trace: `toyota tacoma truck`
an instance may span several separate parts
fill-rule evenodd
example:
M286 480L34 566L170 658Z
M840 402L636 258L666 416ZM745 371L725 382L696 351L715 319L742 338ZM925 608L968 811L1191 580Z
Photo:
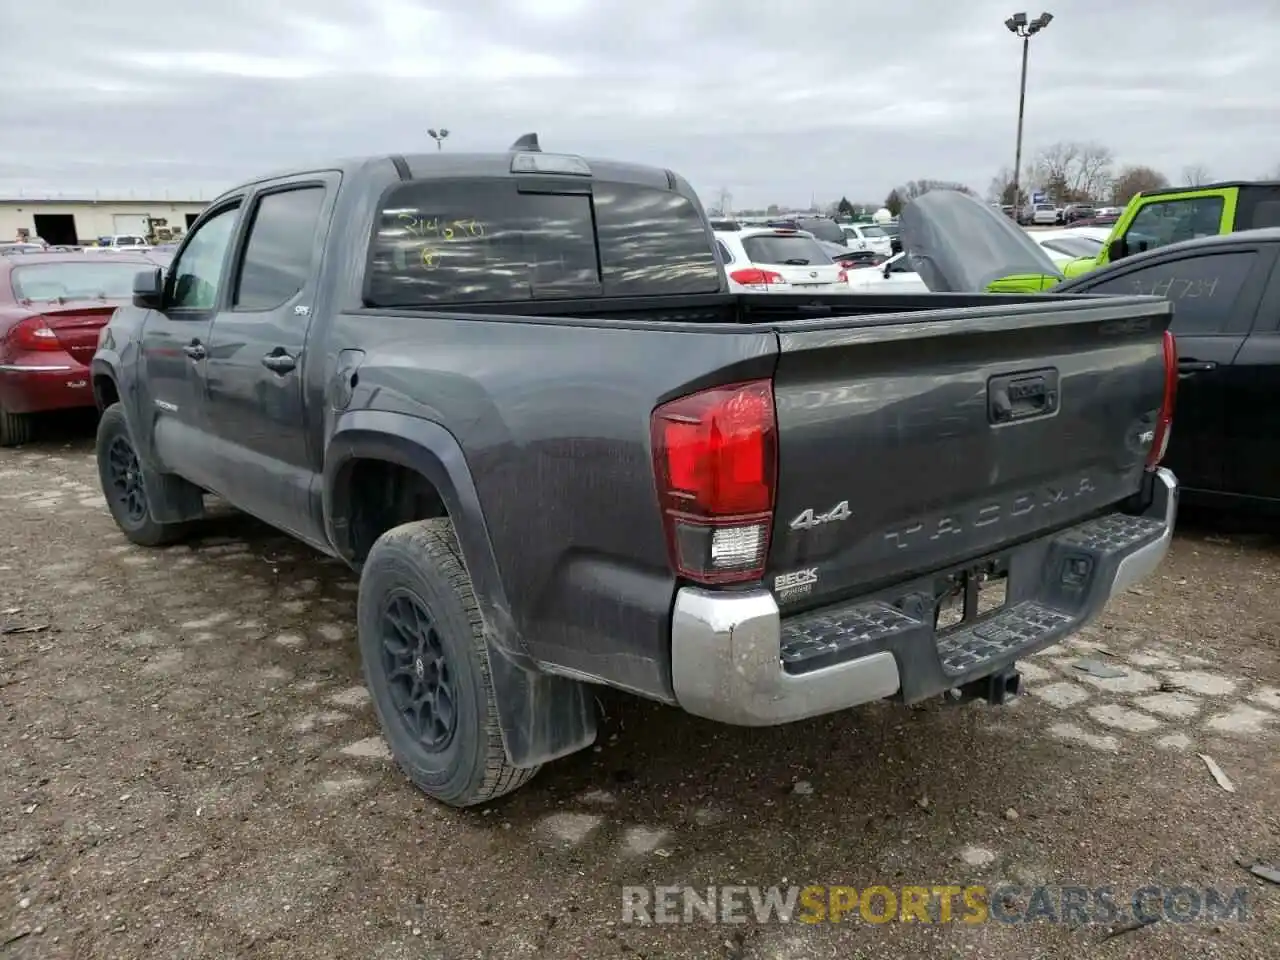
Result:
M368 687L393 756L417 786L458 807L491 800L525 783L542 764L590 745L597 733L592 684L608 685L731 725L778 725L890 697L905 704L940 696L1001 701L1018 691L1017 658L1065 638L1158 564L1169 546L1178 502L1175 476L1158 466L1170 428L1177 369L1168 302L1156 298L926 293L899 297L840 293L730 294L703 208L687 182L670 170L545 152L527 135L505 153L387 156L300 169L248 182L219 196L193 226L169 267L139 273L132 298L105 326L92 365L100 477L113 518L132 542L159 546L184 536L212 493L359 571L358 638ZM982 264L1002 277L1018 265Z

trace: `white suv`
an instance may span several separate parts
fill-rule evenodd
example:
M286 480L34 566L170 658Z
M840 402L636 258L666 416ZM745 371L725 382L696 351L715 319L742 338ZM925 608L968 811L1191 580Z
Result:
M881 226L874 224L854 224L842 226L848 244L852 249L872 251L886 258L892 256L892 238Z
M738 292L848 292L847 273L835 263L812 235L802 231L768 228L734 231L716 231L714 235L718 253L723 262L731 290Z
M1038 203L1033 206L1031 218L1032 225L1056 225L1059 221L1059 213L1058 209L1054 204L1044 203Z

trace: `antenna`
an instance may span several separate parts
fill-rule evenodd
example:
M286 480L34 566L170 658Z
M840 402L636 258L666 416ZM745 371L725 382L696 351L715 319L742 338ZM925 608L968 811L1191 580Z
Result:
M523 135L516 140L509 149L513 152L519 151L528 152L541 152L541 150L536 132L531 132Z

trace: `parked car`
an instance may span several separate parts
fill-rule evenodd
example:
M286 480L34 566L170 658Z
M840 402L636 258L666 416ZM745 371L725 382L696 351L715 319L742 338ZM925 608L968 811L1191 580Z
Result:
M1096 215L1095 209L1092 204L1080 203L1072 203L1066 205L1062 211L1061 222L1065 225L1069 225L1077 221L1091 219Z
M521 786L545 763L591 744L596 732L592 683L617 687L723 723L772 726L888 697L909 703L948 693L1000 703L1018 691L1017 659L1070 635L1160 562L1173 534L1177 480L1158 467L1176 383L1169 303L1152 297L731 295L693 188L668 170L543 153L528 134L509 153L463 157L435 152L314 166L249 182L218 197L195 223L167 275L155 266L136 278L134 303L111 318L93 362L93 388L104 410L96 443L108 509L127 538L143 545L174 541L201 515L206 490L359 569L358 636L368 689L394 758L425 792L454 806L485 802ZM816 241L770 230L756 239L797 250Z
M1046 252L1053 261L1065 270L1066 265L1081 258L1093 258L1097 256L1103 244L1103 240L1072 229L1033 231L1027 235Z
M46 252L46 247L43 245L22 241L18 242L8 242L0 243L0 256L42 253Z
M149 250L151 246L144 237L136 235L114 235L110 236L98 237L96 246L90 246L83 249L96 252L137 252Z
M822 241L817 241L819 245L828 256L842 269L846 271L877 266L884 261L883 257L874 251L850 249L841 245Z
M1181 187L1136 194L1115 221L1112 235L1095 261L1084 268L1089 269L1122 259L1127 256L1190 239L1253 229L1280 226L1280 182L1255 182L1233 181L1197 187Z
M838 291L847 288L847 277L842 269L820 245L820 241L805 231L764 228L736 231L719 231L715 233L720 262L725 266L731 289L737 292L762 292L777 293L790 292L813 293Z
M1170 245L1142 253L1068 281L1057 288L1059 292L1122 295L1137 294L1167 297L1174 305L1172 328L1178 343L1178 424L1171 437L1165 463L1177 474L1188 502L1280 513L1280 434L1275 423L1280 387L1280 229L1270 228L1209 237Z
M880 226L876 224L855 224L843 226L847 244L851 249L870 251L886 258L892 254L890 234Z
M848 284L853 290L864 293L892 293L896 294L929 292L929 288L919 276L909 256L905 252L896 254L884 262L872 268L864 268L848 271Z
M1059 223L1059 209L1052 203L1037 203L1029 206L1027 216L1027 223L1038 226L1045 225L1051 226Z
M840 224L836 223L832 218L821 216L802 216L797 218L796 223L798 229L808 232L818 239L842 245L847 245L845 233Z
M116 307L131 302L133 280L139 270L151 266L150 261L135 255L109 259L78 254L40 253L0 258L0 447L25 443L33 436L33 413L95 405L89 379L89 366L100 331Z

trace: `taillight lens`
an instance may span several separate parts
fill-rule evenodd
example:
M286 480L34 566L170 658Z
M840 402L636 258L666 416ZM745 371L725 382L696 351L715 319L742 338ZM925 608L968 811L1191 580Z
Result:
M838 273L837 278L838 282L843 284L848 282L848 275L845 269L841 269Z
M20 350L29 351L54 351L62 349L54 331L49 327L44 317L37 315L25 319L16 324L9 331L9 341Z
M1178 379L1178 366L1176 340L1172 332L1165 330L1163 342L1164 376L1164 391L1153 434L1153 438L1146 462L1148 468L1154 468L1161 462L1167 450L1172 424Z
M771 287L784 286L788 285L787 281L777 272L756 268L746 268L731 272L730 277L740 285L766 290Z
M677 575L705 584L758 580L763 574L770 539L777 471L777 429L771 381L761 380L708 389L661 405L652 413L651 428L655 474L672 565Z

